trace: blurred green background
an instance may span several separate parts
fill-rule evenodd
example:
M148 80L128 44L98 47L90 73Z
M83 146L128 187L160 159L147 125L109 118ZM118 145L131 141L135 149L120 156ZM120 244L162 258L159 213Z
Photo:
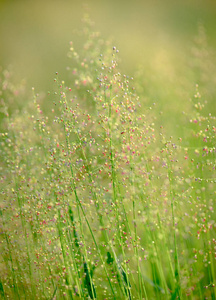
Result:
M181 66L179 62L197 34L199 22L203 25L205 29L209 46L216 49L216 1L204 0L159 1L155 0L142 1L138 0L131 1L115 0L88 1L58 0L39 0L35 1L29 0L0 0L0 65L5 68L12 64L16 80L26 79L28 88L34 86L37 91L46 91L52 88L54 75L57 70L63 79L67 74L66 68L70 62L67 56L70 41L74 41L74 45L78 47L83 42L80 37L75 34L82 27L81 19L86 10L95 24L95 30L100 32L104 39L112 37L120 52L122 71L132 76L140 66L153 66L152 70L156 70L162 76L173 76L173 70Z

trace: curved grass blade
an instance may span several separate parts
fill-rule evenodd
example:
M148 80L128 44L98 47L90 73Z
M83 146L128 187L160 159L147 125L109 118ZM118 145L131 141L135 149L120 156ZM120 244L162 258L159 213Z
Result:
M73 212L70 206L69 207L69 215L73 228L73 233L75 241L75 244L78 249L80 245L79 244L79 239L78 234L76 230L76 227L74 221Z
M123 283L125 293L129 300L133 299L132 298L131 291L131 285L127 275L124 269L121 265L117 257L113 248L112 249L115 259L116 264L118 272L118 273L120 276ZM111 252L107 252L107 263L109 264L113 264L114 259L112 257L110 253Z
M88 293L91 299L96 299L97 295L96 297L96 291L94 285L92 281L93 270L89 271L91 272L89 273L88 267L86 262L84 260L84 268L85 278L84 282L86 289L87 287Z
M57 291L57 285L52 296L50 300L53 300Z

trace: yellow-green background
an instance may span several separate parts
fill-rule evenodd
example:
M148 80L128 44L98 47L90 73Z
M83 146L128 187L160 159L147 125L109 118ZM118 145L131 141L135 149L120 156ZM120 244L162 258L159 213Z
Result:
M12 64L16 79L26 79L28 88L33 86L39 91L46 91L52 88L54 74L57 70L62 77L67 76L66 68L69 63L67 56L70 40L74 41L78 48L82 40L74 33L81 28L81 18L86 11L86 7L91 18L95 23L95 30L100 31L103 38L112 37L120 52L123 71L130 75L134 75L136 69L141 65L152 64L165 77L169 71L171 76L174 69L182 55L190 45L197 33L198 24L202 23L205 28L209 47L216 48L216 1L205 0L183 1L136 0L132 1L114 0L91 1L49 0L0 0L0 65L5 68Z

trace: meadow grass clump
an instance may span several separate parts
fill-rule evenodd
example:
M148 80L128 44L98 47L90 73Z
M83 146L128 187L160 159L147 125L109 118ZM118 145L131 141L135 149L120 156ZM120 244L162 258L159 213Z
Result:
M54 80L56 89L44 99L33 93L33 100L18 113L8 113L5 106L4 131L1 137L1 199L1 211L2 227L1 250L2 254L0 291L2 299L215 299L215 214L214 210L215 192L215 117L203 110L204 102L197 86L184 117L184 136L171 137L157 122L157 108L146 107L142 100L146 95L137 95L133 78L123 75L118 68L118 49L102 39L87 24L84 28L86 42L79 55L70 43L69 57L73 59L73 66L68 68L72 79L63 82L57 72ZM44 101L48 101L46 113L42 110Z

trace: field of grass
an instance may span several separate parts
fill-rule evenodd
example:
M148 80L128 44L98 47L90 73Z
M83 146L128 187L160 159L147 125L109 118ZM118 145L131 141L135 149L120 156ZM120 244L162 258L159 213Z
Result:
M215 185L216 181L215 166L216 139L215 94L216 88L215 53L208 47L204 28L200 25L189 52L175 64L179 64L179 74L175 73L170 61L161 66L161 72L150 72L166 55L160 52L160 59L145 68L141 67L133 78L122 73L118 63L122 53L110 42L101 38L100 34L92 29L90 20L86 19L82 29L85 42L80 51L71 41L68 56L72 62L68 69L69 75L65 81L57 71L54 80L54 90L45 95L38 95L34 89L29 93L22 82L16 85L11 78L8 70L2 70L0 79L1 101L1 142L0 146L1 164L1 228L0 299L154 299L216 299L215 267L216 243Z

